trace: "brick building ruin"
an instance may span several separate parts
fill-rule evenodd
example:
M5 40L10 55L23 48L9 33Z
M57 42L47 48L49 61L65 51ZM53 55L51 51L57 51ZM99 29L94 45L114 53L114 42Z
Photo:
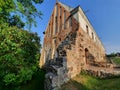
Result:
M80 73L82 68L83 68L87 65L93 64L95 63L106 62L105 57L105 50L101 42L92 26L87 18L84 13L82 9L78 5L76 8L72 8L60 2L57 2L54 7L53 11L47 26L46 29L44 39L43 47L41 53L40 63L40 67L42 67L46 68L47 73L46 76L46 89L48 90L52 90L52 88L58 87L69 80L71 78L75 76Z

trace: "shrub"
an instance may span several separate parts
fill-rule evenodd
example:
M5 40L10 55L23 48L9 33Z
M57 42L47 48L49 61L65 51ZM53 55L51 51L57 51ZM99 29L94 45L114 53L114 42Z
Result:
M37 71L38 65L37 67L40 54L40 39L37 34L38 33L32 33L28 31L20 29L19 29L16 27L10 27L6 24L2 25L0 25L0 78L3 84L4 83L6 85L18 85L23 82L27 82L26 81L31 79L33 74Z

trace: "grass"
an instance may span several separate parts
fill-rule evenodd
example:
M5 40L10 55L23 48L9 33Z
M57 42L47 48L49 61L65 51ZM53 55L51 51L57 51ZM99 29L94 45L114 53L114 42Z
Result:
M112 57L113 62L117 64L118 65L120 65L120 57Z
M70 80L67 84L63 85L61 89L59 90L120 90L120 76L119 78L105 79L99 79L86 75L81 74L77 76Z

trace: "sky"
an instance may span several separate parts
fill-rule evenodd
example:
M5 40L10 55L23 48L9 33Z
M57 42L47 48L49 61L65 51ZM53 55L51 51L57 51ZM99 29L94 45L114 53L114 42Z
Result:
M107 54L115 52L120 52L120 0L57 0L59 1L74 8L79 5L83 10L84 12L87 11L89 12L86 12L86 16L87 16L89 20L96 32L103 44L105 48ZM30 29L34 32L37 32L41 39L41 43L43 43L43 39L44 37L43 33L45 30L49 21L51 15L55 4L56 2L56 0L44 0L44 2L40 5L36 5L37 9L41 10L42 14L43 12L42 19L38 18L36 19L37 23L37 27L32 27L32 29Z

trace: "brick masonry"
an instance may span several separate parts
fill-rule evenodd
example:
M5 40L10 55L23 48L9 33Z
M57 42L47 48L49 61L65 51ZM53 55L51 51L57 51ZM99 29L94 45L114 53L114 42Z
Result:
M44 67L46 68L48 73L46 75L47 82L50 81L52 82L52 80L60 84L55 84L55 83L50 86L48 90L50 90L50 88L53 88L52 85L55 87L61 85L71 78L79 74L82 68L89 64L93 64L95 62L106 62L105 57L105 50L102 44L94 30L87 18L84 14L82 10L79 6L75 8L72 8L65 5L59 2L57 2L54 8L45 32L44 41L41 55L40 62L40 67ZM63 80L63 81L59 82L62 78ZM55 74L56 71L59 74ZM65 62L66 62L64 65L62 64ZM51 80L47 80L50 79L51 76ZM63 79L67 78L66 80ZM63 77L60 76L63 75ZM51 69L52 67L52 71ZM61 74L60 72L61 70Z

